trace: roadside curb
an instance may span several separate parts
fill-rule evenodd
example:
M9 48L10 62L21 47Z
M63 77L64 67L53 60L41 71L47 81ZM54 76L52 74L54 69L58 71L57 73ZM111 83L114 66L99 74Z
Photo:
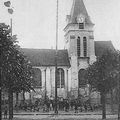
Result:
M85 113L87 114L79 113L75 114L73 113L69 114L71 113L66 114L68 113L60 113L56 114L52 113L34 113L28 114L30 113L26 114L27 113L24 114L16 113L13 115L71 115L78 116L91 115L103 115L101 114L97 114ZM113 115L113 116L118 114L105 114L108 115Z

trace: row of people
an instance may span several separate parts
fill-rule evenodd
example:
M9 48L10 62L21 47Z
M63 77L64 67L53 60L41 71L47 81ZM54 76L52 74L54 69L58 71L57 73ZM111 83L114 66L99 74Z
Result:
M93 106L91 103L89 99L84 101L81 99L71 99L73 100L65 99L61 99L59 100L58 98L57 102L57 106L58 110L63 111L69 112L67 111L71 110L75 110L75 112L82 111L80 112L85 111L91 110L92 111L93 111L99 107L99 106L95 104ZM33 103L31 102L27 103L25 102L19 105L19 109L21 109L27 111L27 110L34 111L40 111L42 108L44 113L45 112L53 111L55 107L55 101L54 99L52 100L48 98L47 99L39 100Z

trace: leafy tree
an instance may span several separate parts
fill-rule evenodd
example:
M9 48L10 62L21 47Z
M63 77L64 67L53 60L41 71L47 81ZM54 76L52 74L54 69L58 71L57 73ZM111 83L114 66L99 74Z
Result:
M89 83L93 89L100 92L101 96L101 101L102 105L103 115L102 114L103 119L106 119L106 113L105 102L106 104L105 98L106 94L113 88L117 85L117 79L116 81L117 75L116 69L118 61L117 60L117 54L114 50L114 52L109 50L107 50L101 57L97 59L97 61L93 63L93 64L88 67L87 71L86 75L87 73L87 78Z
M16 38L15 34L14 36L11 36L11 32L10 27L3 23L1 24L0 25L0 58L1 56L0 63L1 72L2 74L1 85L3 89L7 89L8 90L9 100L9 107L10 119L12 119L13 111L13 92L21 92L22 90L25 91L30 91L30 89L34 89L31 86L32 81L31 77L32 73L32 67L28 62L28 61L25 56L21 53L17 44Z
M118 95L117 99L118 97L118 120L120 120L120 51L118 51L118 58L117 56L118 60L117 68L118 78L118 94L116 95Z

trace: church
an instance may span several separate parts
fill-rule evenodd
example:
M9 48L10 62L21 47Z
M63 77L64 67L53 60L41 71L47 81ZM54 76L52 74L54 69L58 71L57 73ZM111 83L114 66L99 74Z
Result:
M64 34L65 40L65 48L57 51L57 64L58 68L57 83L57 87L58 97L61 97L66 98L70 96L72 96L76 98L78 94L85 95L89 94L88 86L89 87L84 77L85 71L85 70L89 65L96 61L97 57L101 56L105 50L110 49L114 49L114 48L111 41L100 41L94 40L94 24L91 20L89 15L84 4L83 0L73 0L73 2L70 14L66 16L66 25L64 29L65 35ZM45 90L48 97L53 97L54 99L55 91L55 58L56 50L54 49L35 49L23 48L22 51L24 54L28 59L29 60L33 67L34 72L33 79L35 80L35 84L34 87L36 92L31 93L32 97L36 98L41 96L45 94ZM26 93L26 97L28 96Z

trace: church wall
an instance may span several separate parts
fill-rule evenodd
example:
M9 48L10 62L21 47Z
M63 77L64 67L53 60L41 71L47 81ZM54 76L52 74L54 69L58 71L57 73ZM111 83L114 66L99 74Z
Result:
M74 56L71 56L71 90L76 92L78 88L78 71L77 73L78 69L77 62L77 58L74 54ZM73 94L75 94L74 92ZM76 95L76 97L77 97L77 96Z
M67 42L68 54L69 54L71 67L69 71L72 71L68 73L71 74L71 78L69 79L71 79L69 83L70 86L69 89L74 92L71 94L77 95L78 87L78 71L81 69L85 69L96 60L94 46L94 42L93 29L93 25L90 25L92 26L86 24L84 29L80 29L78 28L78 24L68 24L68 25L65 29L65 38ZM88 38L87 39L87 55L85 58L84 55L83 38L84 37ZM80 39L80 58L77 57L77 39L79 35Z
M94 43L94 39L91 37L94 37L90 34L92 34L92 31L78 30L76 31L70 31L68 35L67 37L66 35L66 39L68 39L67 45L69 56L73 55L73 54L77 56L77 37L79 36L81 40L81 48L80 46L81 50L81 57L85 57L83 55L83 37L86 37L87 39L87 56L90 57L91 60L94 61L95 61L94 58L95 60L95 56ZM71 38L72 35L72 40Z
M54 89L52 88L55 88L55 68L53 67L44 67L40 68L42 69L42 89L45 90L45 87L46 87L47 92L47 95L50 96L53 94L54 94ZM46 85L47 86L45 86L45 77L46 77ZM46 71L46 76L45 73Z
M68 91L72 90L71 89L72 84L71 77L71 68L69 68L68 71Z
M46 69L46 83L47 95L50 96L51 94L51 85L52 87L50 77L51 76L50 73L50 68L48 66Z
M90 50L89 53L90 59L89 64L93 64L96 60L95 51L94 43L94 39L92 37L89 41L88 48Z
M71 68L69 70L69 74L71 74L70 79L71 79L69 83L69 91L71 91L71 95L74 95L76 98L78 95L78 71L81 69L86 69L89 65L90 64L91 64L96 61L94 46L94 39L93 35L92 26L89 30L88 27L88 26L83 30L79 30L75 24L73 28L73 26L68 28L67 30L67 34L65 36L67 43L68 52L70 59ZM77 39L79 35L81 41L80 45L81 44L80 48L81 56L79 57L82 57L78 59L77 54ZM83 39L83 37L84 37L88 38L87 39L87 57L84 57Z
M69 45L68 36L66 36L64 40L65 44L65 49L69 50L67 49L69 49ZM69 52L69 51L68 50L68 52Z
M78 28L78 24L69 24L64 30L66 34L65 33L65 37L70 33L68 32L75 31L73 32L78 31L84 31L93 32L93 26L85 25L85 28L81 30Z
M35 67L35 66L32 68L37 68L41 70L42 78L42 88L38 88L34 90L38 91L38 89L42 90L40 91L42 95L44 92L46 88L47 92L47 96L50 96L48 97L53 96L54 98L55 94L55 67L50 66L48 67ZM64 88L60 88L56 89L58 90L58 95L59 97L63 97L66 98L67 96L69 85L69 68L67 67L62 66L58 66L58 68L62 68L64 71L64 76L65 84ZM46 87L45 84L45 78L46 80Z
M76 38L74 39L70 39L69 42L69 46L70 44L69 49L69 56L73 56L71 55L77 56L77 39ZM69 39L71 35L74 36L75 36L75 33L71 32L70 36L69 34Z
M69 85L68 87L69 83L68 85L69 81L69 73L68 75L69 71L68 73L69 68L67 67L60 66L62 67L58 66L58 68L62 68L64 70L64 74L65 84L64 88L58 88L58 96L60 96L66 98L67 96Z
M81 69L85 69L89 66L87 57L86 59L79 59L78 62L78 71Z
M51 89L50 94L52 96L54 96L55 92L54 93L55 85L55 67L50 67L50 85Z

